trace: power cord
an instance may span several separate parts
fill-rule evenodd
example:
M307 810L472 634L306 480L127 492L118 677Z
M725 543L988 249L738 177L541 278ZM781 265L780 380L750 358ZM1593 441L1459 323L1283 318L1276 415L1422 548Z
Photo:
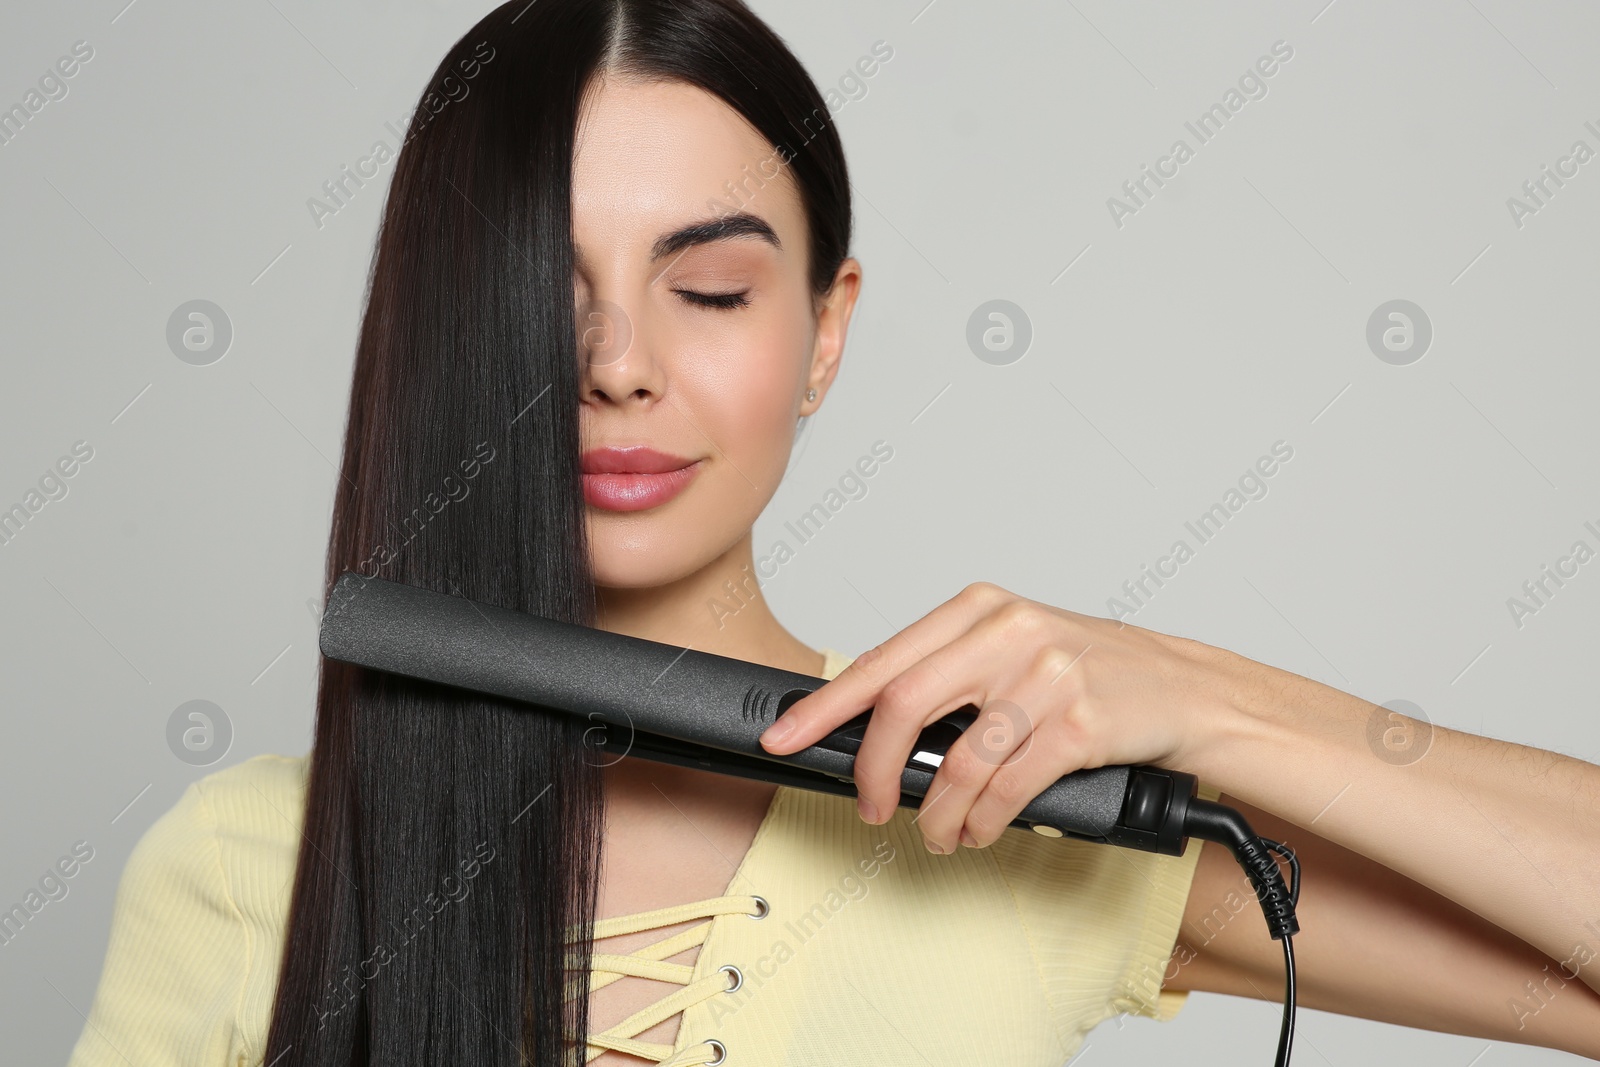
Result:
M1254 885L1272 939L1283 941L1286 978L1284 1008L1275 1067L1289 1067L1296 1003L1295 967L1291 936L1300 929L1294 912L1298 902L1300 868L1294 852L1282 843L1256 836L1240 812L1223 805L1198 798L1190 801L1184 823L1184 833L1205 840L1215 841L1230 848ZM1282 871L1272 853L1280 855L1290 864L1291 882L1285 887Z

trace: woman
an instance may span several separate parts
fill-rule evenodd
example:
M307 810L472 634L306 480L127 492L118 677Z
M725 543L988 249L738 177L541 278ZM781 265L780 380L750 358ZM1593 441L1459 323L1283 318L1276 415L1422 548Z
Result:
M749 580L753 525L783 477L799 419L817 410L837 375L863 272L851 257L848 171L825 101L782 42L735 0L513 0L466 33L439 66L395 166L359 341L326 579L349 570L836 680L788 712L768 747L792 752L869 705L878 708L857 766L862 816L849 799L603 755L567 717L323 662L311 755L258 757L201 779L142 838L122 879L104 975L72 1064L706 1064L988 1062L1059 1067L1098 1023L1124 1010L1166 1020L1195 988L1279 1000L1282 964L1232 857L1197 840L1178 858L1002 830L1030 798L1063 773L1104 763L1153 762L1190 773L1301 857L1300 1003L1409 1025L1600 1054L1596 981L1573 948L1600 945L1594 767L1547 753L1437 729L1425 757L1402 767L1375 759L1365 740L1371 704L1217 649L1037 604L981 582L854 662L791 636ZM969 701L1017 713L952 750L919 811L898 807L896 780L918 726Z

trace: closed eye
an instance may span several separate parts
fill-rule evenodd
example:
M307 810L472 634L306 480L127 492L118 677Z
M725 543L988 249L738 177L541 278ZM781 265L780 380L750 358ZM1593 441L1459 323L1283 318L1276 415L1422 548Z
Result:
M692 304L699 306L719 309L730 310L748 306L748 290L736 292L716 294L709 294L680 289L675 291Z

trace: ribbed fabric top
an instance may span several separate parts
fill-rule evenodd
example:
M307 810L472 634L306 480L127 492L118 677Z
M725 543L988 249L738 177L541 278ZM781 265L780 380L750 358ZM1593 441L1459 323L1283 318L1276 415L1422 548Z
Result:
M702 918L708 921L628 955L594 953L591 982L598 988L631 974L679 983L684 987L588 1041L590 1060L609 1047L672 1067L723 1062L735 1067L812 1063L993 1062L1015 1067L1058 1067L1078 1051L1091 1028L1122 1011L1167 1021L1187 1002L1187 992L1161 988L1203 842L1193 838L1181 858L1010 829L989 847L936 856L925 851L913 808L902 807L882 826L864 824L851 797L781 786L723 897L596 921L595 939ZM260 755L195 781L140 839L120 876L102 979L68 1067L260 1067L276 985L303 818L307 757ZM636 1035L681 1010L682 1017L673 1046L637 1041ZM851 661L833 649L823 649L830 680ZM692 965L665 961L699 943ZM1215 801L1219 791L1202 783L1199 795Z

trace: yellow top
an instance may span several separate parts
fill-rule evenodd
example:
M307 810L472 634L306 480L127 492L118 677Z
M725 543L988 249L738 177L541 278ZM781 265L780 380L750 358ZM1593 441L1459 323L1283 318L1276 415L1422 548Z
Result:
M723 897L596 922L596 938L706 917L709 921L629 955L593 955L595 987L629 974L682 983L685 987L602 1034L589 1034L589 1059L613 1047L674 1067L715 1062L725 1054L731 1064L779 1064L791 1045L804 1045L807 1060L836 1063L991 1062L1016 1067L1058 1067L1079 1050L1089 1029L1123 1011L1167 1021L1185 1004L1187 992L1160 988L1174 945L1202 842L1194 838L1181 858L1011 829L989 847L928 854L909 807L878 827L861 821L853 798L781 786ZM268 754L204 776L144 833L120 877L105 965L88 1019L68 1067L258 1067L263 1057L300 837L307 759ZM636 1041L633 1036L680 1010L684 1013L673 1046ZM851 661L824 648L830 680ZM702 945L692 965L665 962L695 943ZM1200 796L1215 800L1219 791L1202 783Z

